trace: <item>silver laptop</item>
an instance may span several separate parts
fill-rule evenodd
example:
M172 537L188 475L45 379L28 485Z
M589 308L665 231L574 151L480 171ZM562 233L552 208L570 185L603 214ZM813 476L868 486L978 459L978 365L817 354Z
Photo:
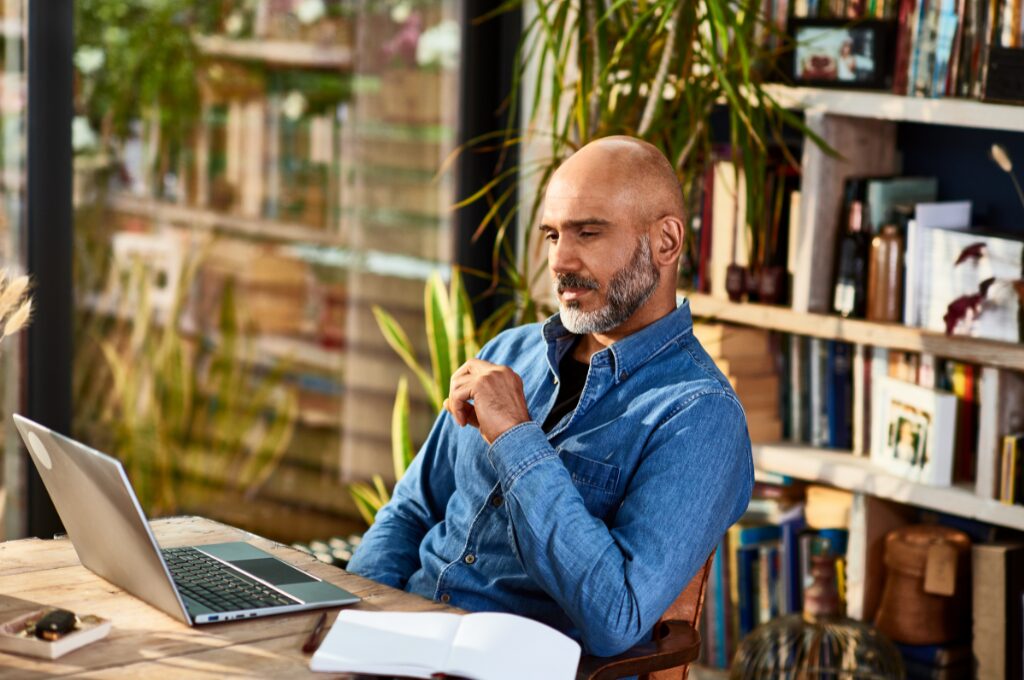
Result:
M120 462L15 413L14 420L83 565L128 592L189 625L217 622L356 603L360 598L242 541L161 550Z

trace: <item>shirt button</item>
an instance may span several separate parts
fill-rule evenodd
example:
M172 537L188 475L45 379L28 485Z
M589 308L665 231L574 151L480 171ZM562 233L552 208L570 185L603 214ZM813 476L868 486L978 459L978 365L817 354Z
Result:
M628 378L628 374L627 371L622 371L619 376L619 380L622 381L626 380Z
M501 494L494 494L491 499L492 506L496 508L501 506L503 503L503 498Z
M476 559L476 558L473 554L469 554L465 556L464 560L467 565L471 565L475 563Z
M439 598L441 602L446 604L450 602L451 598L450 594L446 593L444 593Z

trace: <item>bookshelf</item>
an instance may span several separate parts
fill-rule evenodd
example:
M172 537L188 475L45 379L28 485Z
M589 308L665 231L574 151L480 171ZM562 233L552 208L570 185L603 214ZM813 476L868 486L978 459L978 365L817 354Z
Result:
M951 336L899 324L881 323L817 313L798 312L786 307L749 303L736 303L703 294L679 292L689 299L693 315L715 321L758 327L775 331L905 351L926 353L945 358L1015 370L1024 371L1024 345L959 336Z
M120 194L112 197L108 203L109 208L115 212L144 218L157 222L185 224L200 230L285 243L298 242L325 245L342 245L346 240L335 232L316 228L303 224L285 222L278 220L231 214L204 207L177 204L152 198Z
M781 106L834 115L881 120L955 126L1015 132L1024 132L1024 110L1021 106L987 103L971 99L907 97L886 92L863 92L833 89L774 85L766 88Z
M988 147L995 141L1015 151L1024 139L1024 107L967 100L905 97L887 93L773 85L769 91L781 105L802 111L806 125L839 153L833 157L806 141L800 157L799 200L787 225L792 236L786 265L792 280L792 303L782 306L730 301L722 285L727 264L747 264L744 244L715 228L736 232L728 215L742 214L739 202L710 203L711 251L706 263L711 294L678 291L689 300L694 319L734 325L737 338L750 337L745 327L858 346L843 354L822 342L782 342L769 354L776 365L762 370L779 375L777 404L765 406L765 390L741 389L757 380L738 369L747 355L766 352L738 339L731 379L746 407L753 444L753 461L758 480L770 485L798 481L848 492L854 497L820 488L808 490L805 500L833 498L833 506L819 500L813 514L821 522L822 510L839 512L814 529L845 528L849 541L841 551L852 588L847 611L852 618L872 622L879 606L886 570L883 554L886 534L896 527L933 520L933 511L944 516L939 522L967 530L978 544L1019 541L1024 530L1024 505L1002 503L991 490L1002 474L1002 436L1020 430L1018 396L1024 376L1024 344L945 334L909 325L843 318L832 313L833 254L841 236L839 221L846 180L857 177L935 176L939 185L938 201L973 199L976 217L993 201L972 173L983 178ZM870 458L874 436L885 441L893 421L876 385L880 375L937 387L941 375L944 388L961 396L973 393L975 408L958 412L952 486L920 484L890 471ZM749 575L770 565L776 550L799 556L803 549L783 534L777 546L758 547L758 564L741 573ZM743 525L724 544L732 557L755 552L742 540ZM725 630L726 616L737 616L725 598L726 615L709 617L706 631ZM986 636L967 639L976 659L985 657ZM922 156L914 164L912 143L934 136ZM746 521L783 525L787 520L759 517L755 506ZM767 431L768 418L788 423L789 434ZM1006 606L1006 596L989 598L981 608ZM988 225L1018 226L988 214ZM725 262L716 257L716 244L724 242ZM789 493L766 489L763 507L769 507L772 493ZM943 366L938 358L975 366ZM717 656L715 664L728 667L730 657ZM948 275L933 262L933 276ZM801 497L803 484L796 484L792 496ZM930 379L916 378L918 365ZM966 614L975 617L979 609L974 605ZM943 163L957 161L953 173ZM770 611L796 611L795 606ZM721 644L730 654L731 641ZM951 277L955 256L948 262ZM756 584L746 592L760 593Z
M352 49L346 46L327 45L298 41L272 40L255 40L235 39L224 36L212 35L195 35L194 40L201 53L207 56L248 61L255 61L282 67L328 69L347 71L353 67Z
M915 483L893 475L879 468L864 457L855 456L848 452L799 445L778 444L774 445L755 445L753 451L755 467L759 470L806 481L824 483L839 488L876 497L1024 531L1024 507L1007 505L992 499L984 499L975 495L972 489L954 487L938 487Z

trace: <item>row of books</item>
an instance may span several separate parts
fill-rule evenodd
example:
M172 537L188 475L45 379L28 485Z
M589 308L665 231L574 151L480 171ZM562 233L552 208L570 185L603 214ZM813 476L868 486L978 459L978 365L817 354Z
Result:
M828 18L847 19L891 19L897 17L898 5L898 0L793 0L793 18L813 18L824 19Z
M802 611L804 589L810 582L810 555L827 554L833 556L837 563L837 582L841 598L844 594L843 564L847 538L846 526L820 528L808 527L806 503L780 497L778 491L762 485L743 519L729 530L717 549L709 578L701 625L704 663L719 668L727 668L740 641L756 627L777 617ZM837 519L829 519L826 523L845 524L846 518L841 512Z
M779 616L802 612L803 589L810 583L808 568L810 554L828 554L836 557L836 581L847 617L873 624L885 589L884 540L889 531L908 524L942 523L965 532L971 537L970 586L972 637L938 645L897 644L910 678L1021 678L1024 647L1024 543L1020 535L970 520L909 508L869 497L813 485L804 487L786 481L783 485L758 484L746 516L727 532L716 552L701 620L703 664L727 669L741 640L759 625Z
M932 355L866 347L802 336L782 336L779 406L785 438L795 442L847 451L859 456L868 456L898 473L920 482L941 485L954 483L973 486L977 496L1021 503L1021 454L1016 451L1017 434L1024 426L1024 376L1016 372L937 358ZM927 456L920 473L891 464L901 445L900 434L909 438L911 447L920 437L920 448L906 454ZM920 431L907 435L902 420L926 423Z
M914 21L919 25L918 32L924 31L934 36L935 51L940 55L949 54L949 68L944 90L934 91L931 96L958 96L1021 101L1024 97L1019 85L1008 90L1003 89L1002 76L996 76L995 71L1005 69L1014 61L1019 65L1021 50L1024 45L1024 27L1021 20L1022 12L1022 0L958 0L955 8L938 0L919 0L923 7L919 9L912 0L901 0L911 6L908 13L912 37Z

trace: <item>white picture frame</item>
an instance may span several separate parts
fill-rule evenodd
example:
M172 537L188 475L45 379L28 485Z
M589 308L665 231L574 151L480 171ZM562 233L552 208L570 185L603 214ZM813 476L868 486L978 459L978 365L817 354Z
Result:
M872 426L871 461L895 475L919 483L943 487L952 485L954 452L956 442L957 398L954 394L885 376L880 381L873 396L879 403L878 416Z

